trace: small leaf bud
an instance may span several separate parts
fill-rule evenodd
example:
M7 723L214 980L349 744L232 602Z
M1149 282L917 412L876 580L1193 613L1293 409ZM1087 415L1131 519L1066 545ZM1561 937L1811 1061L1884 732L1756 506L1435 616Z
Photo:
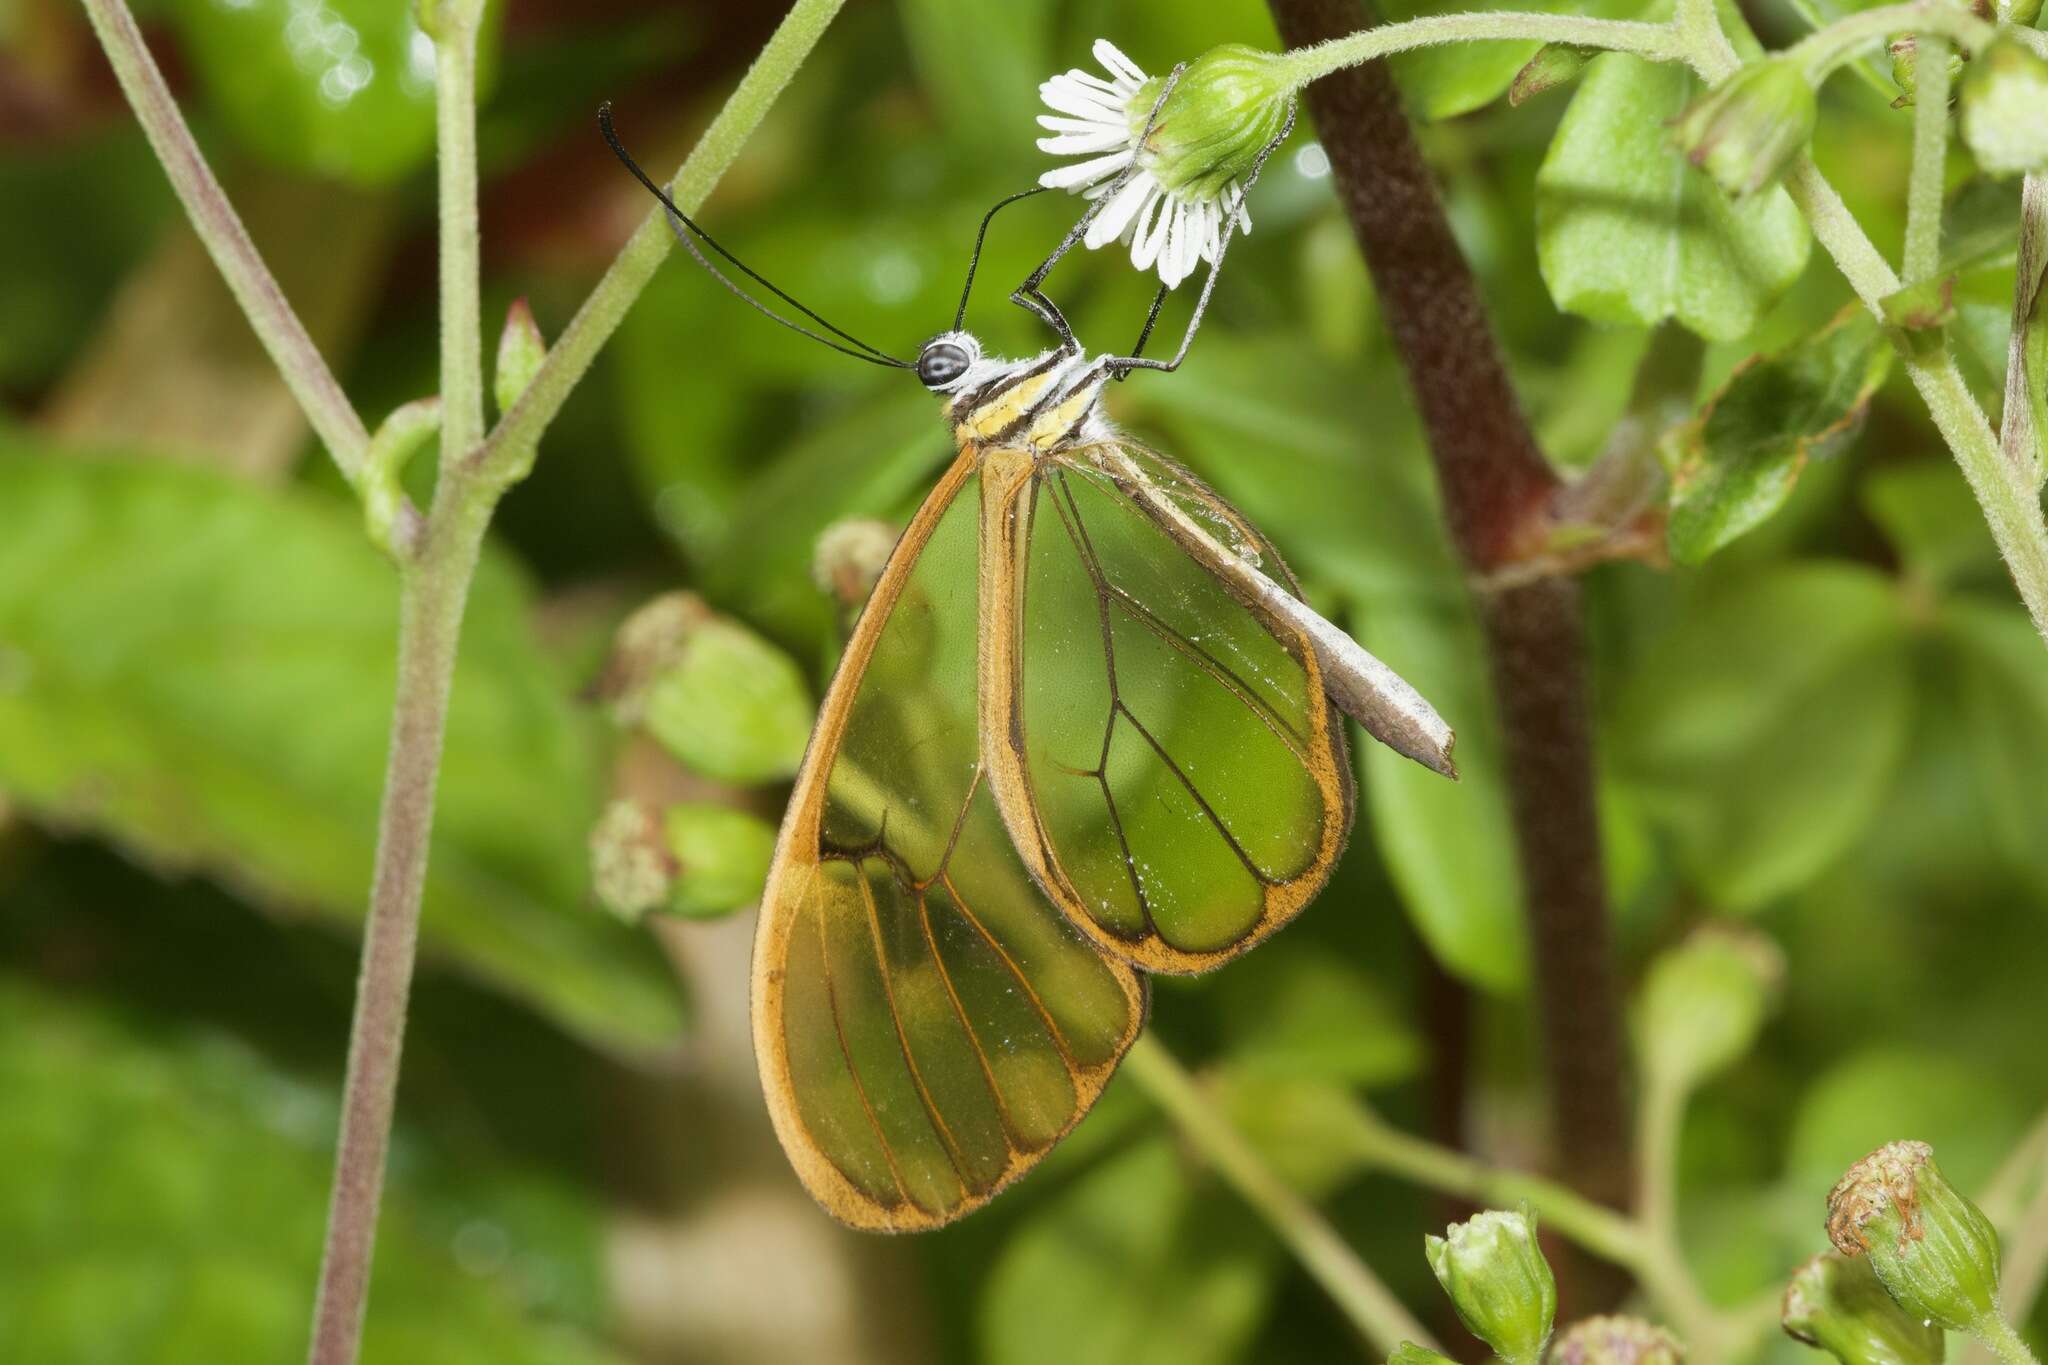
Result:
M493 377L493 392L500 414L509 411L524 393L546 357L547 346L526 300L522 297L511 305L499 340Z
M1971 64L1961 80L1959 124L1963 141L1969 146L1981 169L1992 176L2010 176L2048 169L2048 90L2048 63L2011 37L2001 36L1991 41Z
M1547 43L1516 74L1506 96L1511 106L1518 106L1530 99L1576 80L1597 53L1593 50L1562 43Z
M1550 1349L1547 1365L1683 1365L1684 1347L1666 1330L1642 1319L1620 1315L1603 1315L1580 1320L1562 1333Z
M1541 1360L1543 1348L1551 1333L1557 1306L1555 1278L1537 1242L1535 1214L1525 1203L1518 1211L1489 1210L1448 1228L1445 1237L1426 1236L1425 1247L1432 1270L1467 1328L1510 1365L1532 1365Z
M1830 1252L1812 1258L1792 1276L1784 1296L1781 1314L1783 1328L1792 1338L1830 1353L1844 1365L1940 1365L1945 1353L1945 1333L1904 1311L1878 1280L1868 1258Z
M1998 1301L1999 1247L1996 1233L1981 1211L1951 1186L1934 1163L1931 1147L1922 1141L1896 1141L1878 1149L1851 1167L1828 1195L1827 1229L1832 1244L1846 1257L1865 1257L1892 1298L1913 1318L1951 1330L1981 1333L2000 1320Z
M1816 93L1801 65L1785 57L1777 57L1750 62L1719 85L1698 96L1675 120L1673 143L1693 164L1702 168L1732 197L1741 198L1773 185L1805 149L1818 118Z
M1642 987L1635 1011L1636 1035L1646 1073L1686 1091L1739 1060L1753 1045L1776 998L1785 971L1782 953L1768 937L1743 927L1709 924L1654 960Z

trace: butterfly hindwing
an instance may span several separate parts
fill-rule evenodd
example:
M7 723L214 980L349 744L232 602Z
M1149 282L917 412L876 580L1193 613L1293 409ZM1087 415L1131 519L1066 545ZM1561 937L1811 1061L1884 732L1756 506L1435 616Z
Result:
M1299 629L1229 588L1205 563L1230 555L1255 557L1285 582L1277 554L1219 497L1165 458L1121 439L1040 458L1011 480L1004 515L984 518L984 539L1003 535L1015 599L985 617L1013 633L984 664L984 726L1003 740L988 747L991 781L1033 873L1097 945L1148 971L1205 971L1258 942L1290 919L1321 889L1349 831L1353 795L1341 722L1325 697L1317 655Z
M914 518L853 633L795 788L763 902L754 966L754 1037L777 1131L807 1187L832 1214L855 1226L899 1231L937 1226L977 1207L1041 1156L1092 1104L1143 1020L1144 983L1126 964L1103 955L1047 901L1011 842L982 767L978 736L980 468L972 449L957 461Z

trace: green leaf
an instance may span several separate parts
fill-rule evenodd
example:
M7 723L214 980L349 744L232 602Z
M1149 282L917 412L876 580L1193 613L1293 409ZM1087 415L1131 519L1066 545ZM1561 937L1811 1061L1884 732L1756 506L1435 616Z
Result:
M1546 156L1537 181L1537 247L1541 273L1558 308L1598 321L1647 326L1671 318L1710 340L1733 340L1753 329L1766 307L1800 275L1811 240L1803 218L1779 186L1734 204L1670 148L1666 124L1684 108L1696 87L1693 77L1675 65L1648 64L1626 54L1607 54L1594 61L1575 93Z
M303 1350L309 1300L325 1220L336 1109L332 1095L268 1068L246 1047L219 1035L190 1033L151 1018L117 1020L18 981L0 979L0 1092L7 1096L8 1121L0 1126L0 1165L35 1177L0 1182L0 1354L10 1361L283 1361ZM562 1287L599 1274L601 1231L588 1207L548 1179L467 1158L455 1172L400 1134L406 1159L395 1162L383 1206L363 1356L366 1365L592 1365L621 1360L561 1316Z
M987 1281L979 1311L982 1358L992 1365L1034 1365L1053 1360L1072 1365L1221 1365L1239 1360L1264 1312L1277 1266L1272 1243L1256 1232L1240 1203L1195 1189L1173 1142L1154 1137L1102 1164L1061 1194L1009 1238Z
M426 163L435 141L435 57L433 44L415 23L412 4L383 0L172 0L168 10L207 97L242 144L266 159L293 170L370 186L393 183ZM480 37L480 54L492 50L500 5L489 5Z
M1964 1190L1975 1190L1992 1176L2022 1128L2026 1112L2024 1094L1953 1051L1889 1047L1865 1050L1836 1065L1805 1088L1787 1144L1787 1177L1811 1189L1814 1205L1848 1166L1886 1142L1907 1138L1930 1142L1945 1173Z
M155 865L204 871L272 906L358 923L369 886L395 664L395 580L346 502L306 492L270 493L169 461L119 462L40 448L0 435L0 499L15 530L0 541L0 789L39 821L97 832ZM597 757L585 719L573 712L529 637L527 593L503 561L487 557L467 616L442 771L422 930L424 945L541 1008L587 1038L616 1047L662 1044L679 1024L672 982L645 941L587 908L584 838L597 809Z
M2042 641L2025 615L2008 608L1957 601L1942 609L1941 637L1950 643L1959 698L1953 741L1962 744L1978 782L1994 843L2011 863L2048 887L2048 851L2042 836L2048 829L2048 709L2048 660L2044 660Z
M1947 458L1889 464L1873 469L1861 480L1860 492L1865 511L1884 533L1910 573L1937 588L2003 576L1998 553L1982 513L1960 472Z
M1229 1036L1229 1064L1236 1073L1284 1079L1319 1079L1367 1088L1395 1083L1412 1077L1423 1063L1423 1045L1407 1014L1372 977L1348 961L1333 957L1316 945L1281 938L1215 981L1220 1020Z
M1455 117L1485 106L1503 94L1542 45L1535 41L1445 43L1394 55L1387 59L1412 117L1430 122ZM1526 12L1565 13L1610 19L1635 17L1644 7L1636 0L1537 0L1519 8ZM1393 23L1424 16L1467 12L1471 6L1452 0L1385 0L1378 6L1383 22Z
M1644 807L1674 841L1682 867L1714 902L1732 909L1750 909L1801 886L1832 863L1860 833L1885 793L1907 738L1911 701L1906 625L1897 593L1885 578L1859 566L1811 563L1784 565L1708 591L1629 669L1612 733L1620 770L1637 789Z
M1780 352L1756 358L1738 369L1700 417L1677 433L1668 457L1673 463L1668 545L1679 563L1699 563L1782 508L1807 461L1833 453L1859 429L1868 400L1888 372L1891 353L1874 320L1858 306L1827 329Z
M1380 599L1353 617L1354 637L1419 689L1456 727L1460 780L1450 783L1370 740L1359 744L1373 834L1412 921L1434 956L1453 974L1495 993L1519 993L1528 981L1527 946L1499 734L1486 684L1487 671L1477 623L1462 594L1448 601L1441 595Z

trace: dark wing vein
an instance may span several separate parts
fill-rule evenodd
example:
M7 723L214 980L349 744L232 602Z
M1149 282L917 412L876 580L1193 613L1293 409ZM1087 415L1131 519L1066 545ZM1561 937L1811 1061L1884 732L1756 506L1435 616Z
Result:
M907 1188L890 1143L882 1128L853 1059L847 1039L830 956L829 924L821 908L818 913L823 979L831 1011L836 1039L850 1078L897 1188L898 1202L909 1202Z
M939 1111L910 1047L896 1002L890 963L882 940L878 908L866 876L856 864L856 878L867 912L883 995L899 1050L922 1105L963 1188L971 1191L975 1186L950 1128ZM912 891L921 904L924 892L921 888Z
M947 872L941 880L969 925L973 927L1014 977L1035 1011L1046 1025L1049 1036L1069 1072L1071 1079L1078 1088L1085 1079L1085 1069L1075 1060L1069 1044L1053 1017L1032 985L1007 951L982 924Z
M1109 590L1118 604L1165 643L1183 655L1191 665L1208 675L1232 694L1261 720L1302 764L1309 763L1299 735L1273 709L1263 698L1259 697L1236 671L1163 620L1124 589L1110 584Z
M1122 714L1145 740L1210 822L1254 879L1265 885L1278 885L1259 869L1219 815L1177 762L1151 733L1149 729L1127 707L1120 707Z

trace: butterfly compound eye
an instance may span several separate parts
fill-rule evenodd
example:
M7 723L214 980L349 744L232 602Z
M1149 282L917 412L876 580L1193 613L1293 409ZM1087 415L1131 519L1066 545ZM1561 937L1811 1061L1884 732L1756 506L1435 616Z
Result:
M958 380L969 368L971 359L966 349L955 342L939 341L927 345L919 355L916 367L919 378L929 389L942 389Z

